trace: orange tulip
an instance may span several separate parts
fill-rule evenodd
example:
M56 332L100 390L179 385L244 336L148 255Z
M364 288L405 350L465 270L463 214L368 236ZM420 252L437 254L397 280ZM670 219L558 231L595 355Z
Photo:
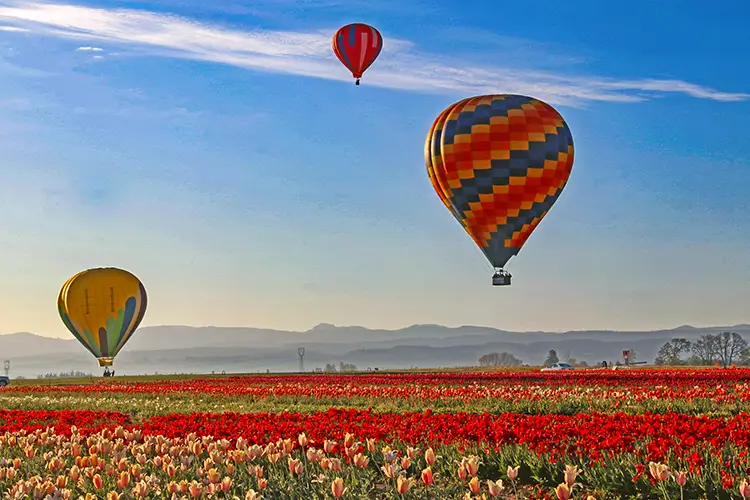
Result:
M564 475L564 479L566 484L571 487L575 484L575 481L578 475L582 471L576 466L566 465Z
M503 489L503 485L502 480L498 480L498 482L497 483L491 480L488 480L487 482L490 495L494 497L498 497L502 491Z
M75 482L79 480L80 474L79 466L73 465L70 470L69 472L69 476L71 480Z
M224 492L228 491L231 488L232 484L232 480L230 477L226 476L222 479L221 484L221 490Z
M466 470L466 468L462 463L458 468L458 473L459 479L464 480L466 479L468 474Z
M466 458L464 458L464 465L468 474L475 477L478 471L479 463L479 458L473 455Z
M336 442L334 441L324 440L324 444L323 448L326 453L331 453L335 450Z
M668 479L669 475L668 470L668 466L660 463L650 462L649 465L649 471L653 478L657 481L664 481Z
M124 472L121 472L119 477L117 483L118 488L123 489L129 485L130 481L130 476L128 472L126 471L122 471Z
M428 467L424 469L421 473L421 479L423 483L427 486L431 486L434 482L434 478L433 473L431 467L428 466Z
M396 478L397 470L396 466L392 464L387 463L380 469L382 469L386 477L393 479Z
M369 458L366 456L360 453L358 453L353 457L353 461L354 465L358 467L365 468L368 466L369 462Z
M435 461L436 461L436 457L433 449L431 447L426 450L424 454L427 465L430 466L434 465Z
M344 446L348 448L349 447L351 447L354 443L354 435L349 433L346 433L344 441Z
M414 483L412 479L407 478L400 474L397 479L397 489L398 493L402 495L408 492Z
M300 445L300 446L304 448L308 446L309 440L305 434L306 433L303 433L298 436L298 441Z
M558 500L569 500L571 496L571 490L566 483L562 483L556 487L555 492Z
M343 495L348 489L344 487L344 483L342 478L335 478L332 483L331 487L332 493L335 498L339 498L343 496Z
M200 484L196 481L194 479L190 484L188 488L188 491L190 495L194 498L198 498L202 493L202 488Z
M469 486L470 491L474 494L478 494L481 488L481 485L479 480L477 477L473 477L469 482L468 486Z

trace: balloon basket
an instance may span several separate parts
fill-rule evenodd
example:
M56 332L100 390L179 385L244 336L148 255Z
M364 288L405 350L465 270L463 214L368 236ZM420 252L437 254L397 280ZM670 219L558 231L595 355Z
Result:
M495 273L492 278L492 282L493 286L507 286L511 285L511 274L506 271L502 269L498 269Z

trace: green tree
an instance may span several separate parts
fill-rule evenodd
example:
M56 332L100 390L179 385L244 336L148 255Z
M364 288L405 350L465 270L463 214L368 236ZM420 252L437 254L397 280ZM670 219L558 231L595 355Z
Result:
M559 359L555 350L551 349L548 354L547 358L544 363L544 366L547 367L554 364L559 362Z

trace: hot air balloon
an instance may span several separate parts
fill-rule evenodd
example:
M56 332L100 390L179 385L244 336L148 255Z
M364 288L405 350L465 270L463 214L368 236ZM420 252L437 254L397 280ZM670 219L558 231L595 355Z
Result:
M138 278L129 272L118 268L97 268L83 271L71 277L62 287L58 296L58 310L64 324L77 340L83 344L98 360L100 366L106 367L105 376L110 374L108 367L112 365L115 357L137 328L143 319L147 305L147 296L144 286Z
M362 75L374 62L382 50L383 40L381 34L373 27L365 24L353 23L340 28L333 37L332 46L335 54L344 66L348 68L356 80L355 84L359 86Z
M479 247L494 268L493 285L510 285L511 275L504 268L509 259L516 255L558 198L567 182L574 162L573 135L561 115L549 105L537 99L518 95L483 95L462 100L445 109L434 122L428 133L425 146L425 159L428 175L439 198Z

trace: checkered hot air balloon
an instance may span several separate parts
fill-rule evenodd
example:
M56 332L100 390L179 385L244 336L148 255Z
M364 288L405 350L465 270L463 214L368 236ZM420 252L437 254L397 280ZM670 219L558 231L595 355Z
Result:
M383 40L378 30L371 26L359 23L353 23L340 28L334 36L332 43L334 53L338 58L351 72L356 81L356 85L360 85L360 79L365 71L372 65L382 50Z
M517 95L486 95L464 99L450 106L439 115L428 132L425 147L425 158L428 175L439 198L479 247L496 270L493 280L494 285L510 285L510 275L503 268L510 258L516 255L557 199L568 181L574 161L573 135L561 115L549 105L534 98Z

